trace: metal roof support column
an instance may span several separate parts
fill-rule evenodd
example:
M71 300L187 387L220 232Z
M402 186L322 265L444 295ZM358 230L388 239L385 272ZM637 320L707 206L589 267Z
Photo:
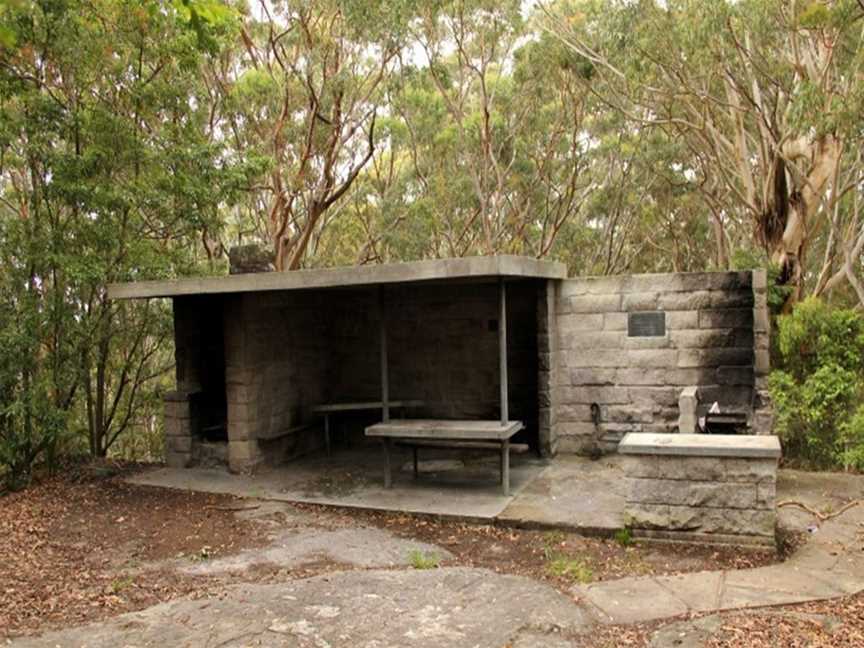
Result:
M388 363L386 308L384 301L384 287L379 285L378 292L378 302L380 337L381 390L382 410L382 421L386 423L390 421L389 386Z
M502 425L506 425L509 419L508 402L508 379L507 356L507 325L506 302L506 287L504 279L500 277L499 282L499 324L498 328L499 336L499 363L500 385L500 412Z

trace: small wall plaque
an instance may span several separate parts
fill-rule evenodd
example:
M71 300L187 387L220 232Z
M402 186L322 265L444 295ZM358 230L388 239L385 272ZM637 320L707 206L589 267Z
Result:
M665 312L659 311L654 311L650 312L640 312L628 313L628 337L664 337L666 332L665 325Z

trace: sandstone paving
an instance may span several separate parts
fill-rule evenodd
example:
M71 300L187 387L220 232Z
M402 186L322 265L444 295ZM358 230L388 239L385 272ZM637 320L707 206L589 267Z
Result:
M97 648L168 646L177 647L218 646L228 648L254 645L311 647L336 646L366 647L403 646L443 647L460 646L503 646L531 630L543 635L572 633L586 626L591 620L573 601L551 587L523 577L497 574L483 569L445 568L434 570L362 571L340 572L277 585L244 585L229 589L222 598L203 600L177 600L104 622L13 642L12 646L42 648L58 646Z
M748 570L703 572L657 577L636 577L576 586L570 598L539 582L478 569L456 567L427 570L404 569L404 561L410 549L432 552L442 550L378 534L380 530L296 528L260 551L208 565L213 570L241 568L263 560L291 565L321 554L359 569L274 585L250 584L228 588L219 599L173 601L100 623L33 638L19 639L14 646L196 646L201 645L372 646L537 646L566 646L574 633L589 632L594 624L623 624L670 619L656 634L654 646L687 646L716 629L718 613L851 595L864 589L864 545L861 534L864 506L856 506L825 522L790 506L777 511L780 524L807 534L807 542L783 563ZM832 485L850 480L827 475L826 480L792 475L794 479L779 479L778 499L795 498L823 511L827 502L836 510L849 498L841 499ZM553 482L551 470L528 491L530 498L522 509L525 516L540 511L544 520L554 519L557 498L567 497ZM606 477L614 481L618 469L600 463L592 465L608 471ZM567 475L576 474L577 464L565 468ZM697 620L683 619L692 614L709 615Z
M243 551L233 555L190 564L184 563L178 568L181 572L198 575L208 575L223 572L242 572L256 565L274 565L284 568L296 567L312 561L323 560L365 568L406 566L410 564L410 556L416 552L428 557L443 560L451 558L450 552L436 545L400 538L380 529L364 527L355 527L333 530L324 530L313 528L286 531L276 535L270 544L263 548Z

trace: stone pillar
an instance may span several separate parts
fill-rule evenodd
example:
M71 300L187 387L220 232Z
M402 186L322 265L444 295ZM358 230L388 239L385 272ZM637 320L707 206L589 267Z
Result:
M539 450L542 457L553 457L557 451L557 438L555 432L557 405L555 394L555 354L556 346L554 337L556 329L556 293L557 281L549 280L539 284L537 299L537 332L538 378L537 384L538 396L538 420Z
M754 270L752 282L754 296L753 319L754 354L754 385L752 411L750 426L754 434L771 434L773 430L773 407L768 389L767 380L770 369L770 318L767 301L767 272L763 270Z
M255 375L257 369L251 365L252 361L248 337L249 295L236 295L226 302L223 322L226 371L227 426L228 440L228 463L230 471L239 472L248 472L264 459L259 446L256 423L258 404Z
M194 425L191 393L184 391L173 391L165 394L163 398L164 406L165 450L166 464L173 468L184 468L190 466L192 459L192 437Z
M691 386L683 389L679 395L678 404L679 409L678 424L678 432L683 433L690 434L698 432L697 417L697 410L699 402L699 390L697 386Z

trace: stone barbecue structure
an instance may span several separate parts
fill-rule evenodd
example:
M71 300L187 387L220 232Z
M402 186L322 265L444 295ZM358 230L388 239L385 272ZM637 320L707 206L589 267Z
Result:
M628 483L625 511L626 525L639 537L735 544L773 545L775 541L776 511L776 480L777 464L781 454L777 436L737 436L702 434L631 434L622 439L618 451L626 456L624 468Z
M409 403L400 414L405 420L519 420L524 426L512 440L541 455L613 452L626 434L691 432L703 425L712 426L711 406L716 402L727 431L762 435L770 433L771 417L764 382L769 368L766 275L761 271L568 278L563 264L521 257L501 256L437 260L352 268L235 274L228 276L111 285L108 294L113 299L170 298L173 304L176 350L176 389L165 396L166 461L176 467L224 461L233 470L247 470L261 463L281 463L325 446L320 413L327 404L355 404L366 410L380 406L387 421L391 400Z

